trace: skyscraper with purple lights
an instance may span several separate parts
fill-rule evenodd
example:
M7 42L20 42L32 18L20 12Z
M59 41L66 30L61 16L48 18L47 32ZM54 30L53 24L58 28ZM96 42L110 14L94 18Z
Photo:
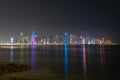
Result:
M31 44L35 44L35 33L33 29L31 39Z

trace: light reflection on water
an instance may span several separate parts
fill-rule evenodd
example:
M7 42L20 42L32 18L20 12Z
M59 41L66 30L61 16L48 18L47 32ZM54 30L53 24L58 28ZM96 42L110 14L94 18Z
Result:
M85 47L83 48L85 48L84 52L86 55L86 57L87 61L86 59L87 70L87 74L91 74L91 63L92 65L91 60L91 53L90 55L91 50L89 45Z
M101 70L104 74L106 69L105 68L106 63L105 60L105 54L104 45L101 45L100 48L100 57L101 69Z
M65 76L66 80L68 80L68 49L66 43L64 46L64 64Z
M85 77L87 77L87 73L86 62L86 49L85 45L83 45L82 50L83 51L82 54L82 62L83 70L83 74L84 80L88 79Z
M50 69L55 72L57 73L55 74L59 74L59 72L62 74L64 74L66 80L69 80L69 77L72 75L76 75L81 77L82 76L84 80L88 80L89 76L88 78L89 74L91 76L97 75L101 77L103 75L110 74L106 71L109 70L111 70L113 66L111 61L114 61L114 58L110 59L109 55L113 56L114 51L106 51L106 47L102 45L98 46L90 46L86 45L76 46L72 46L70 47L69 45L59 46L40 46L30 45L32 46L22 47L22 46L18 49L14 49L12 45L10 49L0 49L0 61L8 61L12 62L25 63L29 64L32 68L33 69L44 67L48 67L53 69ZM118 68L117 68L118 70L120 69ZM110 75L112 74L111 72ZM117 74L116 72L115 74ZM107 48L108 50L108 47ZM112 54L109 54L110 53Z
M24 57L24 54L23 49L24 51L23 46L21 46L20 51L20 63L23 63L24 58L23 60Z
M33 45L31 45L31 66L34 70L35 66L35 46Z
M73 64L75 68L74 72L75 70L75 74L77 71L76 67L77 68L76 64L77 66L77 56L76 52L77 50L75 46L73 50L73 54L74 58L73 56L74 62L73 60L74 64Z
M10 62L13 62L13 46L11 46L10 51Z

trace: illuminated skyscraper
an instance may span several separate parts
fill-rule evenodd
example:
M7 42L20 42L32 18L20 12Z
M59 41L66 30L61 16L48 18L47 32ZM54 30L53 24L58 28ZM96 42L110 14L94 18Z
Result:
M11 43L13 43L14 42L14 38L12 36L11 38Z
M101 39L99 44L101 45L102 43Z
M25 36L27 37L24 37L24 43L29 43L29 37Z
M24 43L23 34L23 32L21 32L20 35L20 43Z
M102 44L104 44L104 36L102 39Z
M69 37L67 33L65 33L64 36L64 44L69 44Z
M85 38L82 39L82 44L87 44L85 42Z
M78 37L80 38L80 42L78 43L82 44L82 41L83 37L82 36Z
M73 35L71 33L70 38L70 44L73 44Z
M77 40L76 37L77 39L76 35L73 35L73 44L77 44Z
M95 39L95 44L101 44L101 40L99 39Z
M48 42L45 44L49 44L50 43L50 39L48 37L46 41Z
M91 42L89 43L94 44L95 44L95 39L93 38L91 38Z
M56 43L59 43L59 36L57 35L55 35L54 40Z
M60 35L59 40L60 44L63 44L63 35Z
M89 39L87 44L91 44L90 40Z
M35 44L35 33L36 32L32 31L31 42L33 44Z

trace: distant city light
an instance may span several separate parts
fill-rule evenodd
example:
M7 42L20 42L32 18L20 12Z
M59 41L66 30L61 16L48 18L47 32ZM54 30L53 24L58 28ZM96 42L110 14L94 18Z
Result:
M82 44L85 44L85 39L83 37Z
M64 34L67 35L67 33Z
M14 38L12 36L11 38L11 43L13 43L14 42Z
M100 44L101 46L102 42L100 39Z
M34 44L35 44L35 33L36 32L32 31L31 43Z
M65 45L63 44L72 45L79 45L83 44L94 45L98 44L96 45L109 45L114 44L114 45L116 44L111 42L113 41L109 40L105 40L105 39L103 36L101 39L97 38L95 38L87 36L86 37L81 35L76 34L78 35L65 33L60 35L52 35L54 36L48 35L50 36L46 35L41 35L43 36L39 35L36 35L34 30L33 32L32 30L31 36L24 35L22 31L18 36L14 37L11 37L10 40L10 44L9 43L3 45L11 45L11 44L14 45L32 45L30 44L39 45ZM2 42L1 44L3 44Z

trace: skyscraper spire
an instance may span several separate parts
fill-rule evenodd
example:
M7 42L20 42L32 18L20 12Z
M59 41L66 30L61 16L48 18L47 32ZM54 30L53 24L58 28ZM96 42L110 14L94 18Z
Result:
M33 29L32 31L31 42L31 44L35 44L35 33Z

